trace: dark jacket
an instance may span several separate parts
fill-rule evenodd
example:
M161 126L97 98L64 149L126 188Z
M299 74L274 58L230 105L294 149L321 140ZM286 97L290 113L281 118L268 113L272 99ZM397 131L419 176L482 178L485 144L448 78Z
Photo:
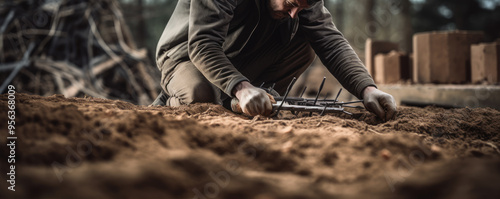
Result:
M231 92L234 86L241 81L248 80L230 63L229 58L236 56L247 43L261 19L259 14L260 4L268 3L268 0L179 0L177 5L161 37L157 47L157 64L161 66L166 57L176 60L189 59L207 79L231 97ZM300 11L296 19L287 19L288 27L283 36L290 41L299 30L305 36L316 53L323 63L344 87L359 98L363 89L370 85L375 86L373 80L358 57L340 32L335 28L330 14L321 1L307 9Z

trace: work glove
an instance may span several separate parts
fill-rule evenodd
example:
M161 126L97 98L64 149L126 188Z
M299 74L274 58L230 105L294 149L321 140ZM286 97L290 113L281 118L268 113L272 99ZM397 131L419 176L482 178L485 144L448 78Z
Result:
M239 113L243 113L243 111L241 107L240 108L239 100L237 98L233 98L231 101L231 108L233 112ZM272 95L268 93L267 94L270 99L271 103L272 104L276 104L276 100L274 99L273 95ZM271 90L275 92L277 91Z
M236 98L238 99L239 103L238 103L241 108L242 112L248 115L253 116L259 115L268 116L272 113L272 106L270 98L268 94L262 89L252 86L249 82L243 81L237 87L235 93ZM235 109L232 102L232 109Z
M394 118L397 112L397 107L393 96L389 94L379 90L374 87L367 87L363 92L363 103L366 109L376 115L384 121L388 121Z

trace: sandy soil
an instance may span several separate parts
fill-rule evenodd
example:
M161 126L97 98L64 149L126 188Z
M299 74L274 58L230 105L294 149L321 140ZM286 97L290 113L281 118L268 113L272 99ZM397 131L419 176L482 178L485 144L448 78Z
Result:
M61 95L46 97L18 94L16 104L17 159L16 166L16 193L6 190L6 158L8 154L5 138L7 126L7 95L0 96L0 120L2 168L0 198L254 198L258 199L295 198L500 198L500 150L500 112L492 109L453 109L400 107L396 120L382 123L366 111L359 111L353 116L337 115L298 117L286 113L279 118L272 119L260 117L250 118L235 114L219 106L206 104L199 104L177 108L137 106L126 102L89 98L65 98Z

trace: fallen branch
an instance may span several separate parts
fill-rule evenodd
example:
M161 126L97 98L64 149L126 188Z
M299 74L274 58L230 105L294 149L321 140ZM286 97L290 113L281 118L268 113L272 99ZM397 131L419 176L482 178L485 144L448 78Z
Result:
M7 4L8 8L0 9L0 16L7 16L0 26L0 68L2 79L7 76L1 87L2 91L8 83L16 84L19 91L42 95L63 94L67 97L76 97L86 95L115 99L120 99L140 104L150 104L157 95L159 76L149 60L145 49L137 49L125 22L120 9L116 0L89 1L73 0L53 1L32 1L28 7L17 1ZM29 21L38 19L42 21Z

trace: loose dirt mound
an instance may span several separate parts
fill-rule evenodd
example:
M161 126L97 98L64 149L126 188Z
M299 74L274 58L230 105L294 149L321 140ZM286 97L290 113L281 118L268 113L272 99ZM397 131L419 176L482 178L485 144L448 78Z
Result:
M382 123L366 111L358 111L353 116L337 115L298 117L285 113L279 120L260 117L250 118L235 114L219 106L206 104L199 104L177 108L136 106L130 103L92 98L65 98L60 95L45 97L18 94L16 102L16 130L17 134L16 193L6 190L6 175L2 175L0 196L19 198L254 198L262 199L281 198L332 198L336 197L359 198L367 197L374 198L500 198L500 192L497 188L500 178L500 112L492 109L453 109L400 107L396 120ZM2 136L7 135L7 95L2 95L0 99L0 127ZM0 157L7 157L5 138L1 138ZM2 165L2 173L8 173L7 169Z

